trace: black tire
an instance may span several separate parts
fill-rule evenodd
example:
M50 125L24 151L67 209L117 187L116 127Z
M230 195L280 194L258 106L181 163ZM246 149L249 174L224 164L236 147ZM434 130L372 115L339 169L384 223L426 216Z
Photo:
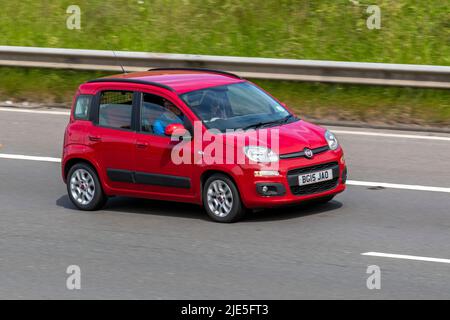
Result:
M241 201L239 192L234 182L227 176L223 174L214 174L207 179L203 187L202 195L204 208L211 219L217 222L224 223L230 223L238 221L245 215L246 209ZM212 211L208 202L208 190L213 182L220 181L224 183L228 186L231 191L232 197L232 204L231 209L228 214L224 216L220 216Z
M85 211L93 211L101 209L105 205L107 198L104 193L101 185L100 181L96 172L90 164L84 163L78 163L73 166L70 169L67 176L67 190L69 198L74 205L79 209ZM93 184L95 187L93 194L92 200L89 202L84 204L77 201L72 193L71 186L71 182L74 175L78 170L84 170L90 174L92 178Z

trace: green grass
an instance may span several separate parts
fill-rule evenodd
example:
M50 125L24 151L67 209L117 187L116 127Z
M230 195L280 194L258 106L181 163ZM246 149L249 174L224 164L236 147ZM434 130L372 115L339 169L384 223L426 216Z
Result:
M261 81L255 81L261 86L296 110L300 114L311 118L350 121L362 121L374 124L393 124L397 123L427 125L450 126L450 90L444 90L373 86L328 84L285 82Z
M304 59L450 65L450 1L399 0L373 0L357 5L347 0L196 0L116 0L112 1L90 0L25 0L19 1L3 0L0 24L0 45L56 47L200 54L247 56ZM449 90L395 88L268 81L256 81L303 114L315 117L326 117L347 120L417 123L448 125L450 121ZM69 102L79 83L107 73L59 70L0 68L0 100ZM382 12L381 30L366 29L366 7L368 3L380 5ZM82 10L81 30L67 30L66 25L66 8L75 2Z
M450 90L440 90L369 86L326 84L280 81L253 80L259 85L290 106L300 115L309 118L316 118L332 120L363 121L374 123L399 123L450 126ZM5 68L0 68L0 100L11 99L15 101L43 101L70 104L71 99L79 84L87 80L107 75L109 73L82 71L54 70L46 69Z
M35 102L65 103L69 104L79 85L87 80L109 75L103 72L79 71L63 70L28 68L12 68L0 67L0 101L11 100L18 102L26 101Z
M450 65L450 1L398 0L367 0L366 4L378 4L382 11L381 30L369 30L366 26L366 5L356 5L348 0L143 0L115 0L111 1L93 0L23 0L19 1L3 0L2 5L2 17L0 21L0 45L40 46L116 50L127 50L160 52L309 59ZM80 6L82 13L81 30L67 30L66 25L66 7L75 3Z

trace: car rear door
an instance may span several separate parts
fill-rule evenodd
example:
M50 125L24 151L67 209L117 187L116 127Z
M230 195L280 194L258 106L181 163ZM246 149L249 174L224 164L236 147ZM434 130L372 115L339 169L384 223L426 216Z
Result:
M117 190L124 189L131 189L135 188L133 178L133 174L135 162L135 150L136 132L135 133L136 105L135 91L105 88L97 93L94 110L95 114L93 123L87 131L87 144L94 150L96 158L102 171L100 175L106 179L106 184L112 188Z

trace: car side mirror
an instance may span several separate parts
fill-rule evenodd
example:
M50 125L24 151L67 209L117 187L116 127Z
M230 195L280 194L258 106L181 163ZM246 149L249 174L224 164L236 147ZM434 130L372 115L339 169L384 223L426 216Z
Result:
M165 135L168 136L172 137L173 136L181 138L185 136L189 133L187 129L185 128L183 124L177 123L173 123L175 124L170 124L166 126L165 131Z

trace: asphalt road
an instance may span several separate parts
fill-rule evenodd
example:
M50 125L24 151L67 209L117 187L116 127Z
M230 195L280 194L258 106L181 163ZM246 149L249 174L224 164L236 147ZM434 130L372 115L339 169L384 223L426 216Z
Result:
M413 190L352 186L328 204L255 212L237 224L219 224L211 222L200 208L191 205L124 198L113 198L102 212L88 213L76 211L69 201L60 174L59 163L0 158L0 298L79 299L304 299L450 299L450 264L360 255L367 252L373 252L450 259L450 193ZM345 150L352 180L450 188L450 141L348 134L337 134ZM0 154L60 157L63 133L68 116L0 111ZM81 290L67 290L66 285L66 267L77 264L81 269ZM370 290L366 287L367 269L372 264L381 268L381 290ZM341 128L331 128L338 130L415 135L434 135L421 133ZM450 137L444 134L433 134L440 137Z

